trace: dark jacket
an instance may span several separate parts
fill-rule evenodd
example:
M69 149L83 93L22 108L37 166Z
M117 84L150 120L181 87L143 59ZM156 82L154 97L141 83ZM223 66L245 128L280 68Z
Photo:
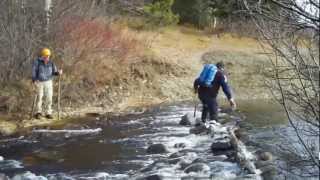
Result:
M50 59L47 64L40 58L39 58L33 62L32 69L32 80L35 81L47 81L53 79L53 75L54 76L59 74L56 67L52 61Z
M194 82L194 88L198 93L199 94L199 98L216 98L218 94L221 85L223 91L229 100L233 97L232 96L230 88L227 82L227 80L224 74L221 70L218 70L213 81L212 82L212 87L205 87L200 85L200 82L198 77Z

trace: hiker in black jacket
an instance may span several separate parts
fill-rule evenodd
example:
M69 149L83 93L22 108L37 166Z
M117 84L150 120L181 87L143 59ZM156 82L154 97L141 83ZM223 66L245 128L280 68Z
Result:
M206 121L207 115L209 112L210 120L217 120L218 111L217 96L221 85L224 93L228 99L231 107L234 109L236 108L236 104L233 97L229 86L227 82L227 79L223 71L224 69L224 63L220 62L216 64L217 68L218 69L212 82L212 86L208 87L202 85L198 77L194 82L194 87L195 93L198 93L198 96L201 101L203 106L201 118L202 122Z

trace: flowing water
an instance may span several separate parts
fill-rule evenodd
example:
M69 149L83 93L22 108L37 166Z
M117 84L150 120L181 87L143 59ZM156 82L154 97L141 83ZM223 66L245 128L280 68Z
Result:
M214 157L210 150L211 141L209 136L203 136L191 135L189 132L189 127L180 126L179 123L181 116L187 113L193 113L194 107L189 103L182 103L177 105L167 105L155 107L147 112L141 114L113 117L111 121L106 122L101 120L87 122L86 126L90 128L103 127L102 132L98 134L75 137L62 136L48 137L37 137L35 141L21 139L21 143L16 144L9 148L4 147L0 148L0 155L8 159L5 164L0 162L0 171L10 176L27 171L53 179L66 179L70 178L81 179L129 179L142 177L146 174L140 170L151 164L168 156L181 148L175 146L178 144L184 144L184 149L191 149L196 153L190 152L186 158L191 161L196 158L202 158L208 160L211 174L219 175L226 178L234 177L242 171L236 163L228 162L209 162ZM251 151L255 151L261 149L274 153L278 152L275 147L282 141L277 134L283 131L287 126L286 118L280 107L271 102L261 101L255 101L245 102L239 102L239 107L241 114L245 116L244 121L240 124L247 134L246 141ZM161 168L156 173L169 179L178 179L189 176L182 171L179 171L175 164ZM145 153L148 146L156 143L163 143L168 149L169 153L160 155L152 155ZM203 174L192 174L193 177L207 177ZM286 160L278 156L278 164L282 163ZM200 116L200 112L197 112L197 116Z

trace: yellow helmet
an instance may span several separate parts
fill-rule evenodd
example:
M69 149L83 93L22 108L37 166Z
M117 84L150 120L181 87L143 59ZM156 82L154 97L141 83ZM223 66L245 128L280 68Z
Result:
M51 51L47 48L45 48L41 50L41 56L43 57L47 57L51 56Z

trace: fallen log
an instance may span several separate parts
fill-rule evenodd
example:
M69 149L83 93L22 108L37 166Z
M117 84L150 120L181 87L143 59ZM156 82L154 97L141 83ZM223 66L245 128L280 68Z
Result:
M228 131L230 135L231 140L231 144L236 151L236 159L240 166L246 170L247 170L249 174L260 174L258 169L256 168L254 163L255 157L253 154L248 151L247 150L244 144L236 137L235 132L238 128L234 127L235 128L228 128Z

